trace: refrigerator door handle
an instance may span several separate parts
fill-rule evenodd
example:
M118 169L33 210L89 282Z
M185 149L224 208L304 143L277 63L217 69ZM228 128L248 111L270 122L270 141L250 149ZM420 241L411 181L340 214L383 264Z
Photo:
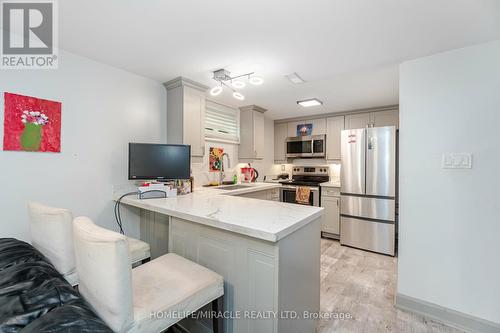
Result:
M369 150L373 150L374 148L374 139L371 135L369 138L368 136L368 142L367 149Z

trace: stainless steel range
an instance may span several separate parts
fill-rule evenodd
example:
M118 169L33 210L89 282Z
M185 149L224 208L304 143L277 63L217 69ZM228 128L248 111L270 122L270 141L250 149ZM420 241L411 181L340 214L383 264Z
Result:
M314 206L320 206L320 189L319 185L324 182L329 182L329 166L294 166L292 172L292 180L281 181L282 187L280 190L280 200L283 202L296 203L296 192L298 187L306 187L310 189L311 193L309 199L309 205Z

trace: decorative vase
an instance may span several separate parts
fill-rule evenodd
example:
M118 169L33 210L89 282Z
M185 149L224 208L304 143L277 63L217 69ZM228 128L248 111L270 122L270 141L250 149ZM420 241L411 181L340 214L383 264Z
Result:
M23 150L28 151L37 151L40 149L40 145L42 136L42 126L37 124L30 123L26 123L24 129L20 138L20 143Z

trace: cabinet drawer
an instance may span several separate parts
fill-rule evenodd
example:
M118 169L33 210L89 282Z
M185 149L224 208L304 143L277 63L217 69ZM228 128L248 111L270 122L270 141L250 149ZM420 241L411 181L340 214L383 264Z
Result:
M321 195L324 196L330 196L339 197L340 195L340 189L338 188L326 187L322 187L321 190Z

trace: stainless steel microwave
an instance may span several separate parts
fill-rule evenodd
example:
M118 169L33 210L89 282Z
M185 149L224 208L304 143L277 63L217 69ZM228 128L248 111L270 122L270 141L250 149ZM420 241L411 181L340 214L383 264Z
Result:
M311 157L323 158L325 157L326 147L326 135L315 135L311 136L306 136L288 137L286 141L286 157L289 158L313 158Z

